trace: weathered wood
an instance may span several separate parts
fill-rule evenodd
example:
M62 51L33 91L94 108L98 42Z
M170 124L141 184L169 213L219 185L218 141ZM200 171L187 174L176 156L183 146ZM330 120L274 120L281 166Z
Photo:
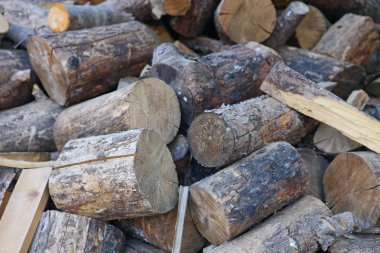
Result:
M127 238L126 240L125 251L122 253L166 253L166 251L164 251L151 245L152 244L145 243L144 241L132 238Z
M194 117L207 109L212 109L224 104L230 104L239 102L262 94L258 87L262 82L267 74L275 63L282 60L277 53L269 48L254 42L232 46L224 50L217 53L207 55L197 60L188 58L178 52L177 48L173 44L165 43L160 45L155 49L153 57L153 65L150 71L147 75L160 78L168 83L175 91L179 99L181 107L182 119L181 123L186 130L194 118Z
M187 209L189 194L189 186L180 186L179 191L179 198L177 208L177 214L175 227L175 231L173 241L172 253L181 253L183 236L185 223L185 216L186 218L188 207Z
M202 33L206 26L212 19L216 6L220 0L191 0L191 6L188 10L184 16L171 17L169 20L169 24L171 28L179 34L186 37L194 37Z
M314 52L325 54L340 60L350 62L356 64L364 64L369 58L380 46L380 37L375 25L375 24L371 18L364 16L360 16L352 14L347 14L340 19L340 20L330 27L313 49Z
M3 168L1 169L0 170L0 218L2 216L6 206L7 205L14 187L16 181L17 175L16 170L12 168Z
M170 143L168 145L169 150L173 159L173 161L178 161L183 159L187 154L189 150L189 145L187 139L184 135L179 134L179 135L176 136L174 140Z
M267 96L262 96L229 106L226 106L203 113L196 118L191 125L188 132L188 139L192 155L203 165L207 167L214 167L227 165L242 158L263 147L268 143L278 141L286 141L292 143L297 143L306 133L305 119L296 112L274 99Z
M106 0L106 1L100 4L99 6L113 10L117 10L119 12L130 13L134 16L136 20L143 22L149 22L154 20L152 19L157 19L161 18L159 17L154 16L154 11L152 5L153 1L155 0Z
M304 18L309 12L309 7L305 4L301 2L297 1L292 1L286 8L277 19L275 27L270 36L265 42L265 45L270 46L268 47L276 48L285 44L289 39L295 31L298 26Z
M116 87L117 83L121 77L132 75L138 75L143 67L149 62L156 42L153 33L144 25L136 21L130 22L78 31L72 31L40 36L33 36L29 38L28 47L28 51L31 63L50 97L59 104L66 106L86 100L117 88Z
M215 13L215 25L220 38L228 42L243 42L250 41L263 42L270 36L276 25L276 12L271 0L250 0L234 1L222 0L219 5Z
M173 42L175 41L172 35L169 31L167 27L165 25L161 24L148 24L149 28L153 30L157 36L160 43L167 42Z
M18 106L27 103L33 99L32 92L33 85L36 81L36 76L33 71L32 71L27 52L19 50L0 50L0 110L2 110Z
M329 249L328 253L378 253L380 248L380 235L373 235L365 234L367 235L355 234L350 235L346 235L343 237L338 239Z
M180 110L178 101L173 89L161 80L154 78L148 78L136 82L122 89L112 92L65 109L58 117L54 127L54 141L59 151L69 140L91 136L113 133L138 128L149 128L154 130L161 135L165 143L170 143L176 136L180 122Z
M346 103L330 92L316 87L314 83L297 72L291 69L282 63L277 63L268 74L261 87L263 91L285 104L298 111L317 120L335 128L348 137L377 152L380 152L380 123L375 119L358 110L358 109Z
M23 26L18 25L14 23L9 23L10 27L9 30L5 36L8 39L15 43L15 46L13 47L18 48L16 47L21 46L25 48L27 47L28 40L30 36L37 34L33 29Z
M330 217L330 211L320 200L311 196L306 196L266 220L261 224L256 226L246 233L237 238L209 251L209 253L228 253L232 252L236 253L255 252L317 252L320 247L325 251L339 236L349 233L353 230L354 222L354 216L350 213L345 213Z
M163 7L166 13L172 16L181 16L186 15L186 14L191 7L191 0L163 0Z
M38 225L39 220L43 212L49 197L47 185L52 169L51 167L47 168L44 168L22 171L17 183L6 208L0 221L0 243L2 252L15 252L26 253L33 238L34 233Z
M304 162L296 149L289 144L284 142L276 142L227 167L221 171L192 185L190 189L190 208L192 217L197 228L202 235L213 244L218 245L237 236L264 219L274 212L291 203L306 192L308 181L307 173Z
M152 130L137 129L118 133L72 140L65 145L57 161L49 181L49 189L53 200L58 209L68 212L104 220L111 220L159 214L167 212L175 206L178 196L178 183L171 155L160 135Z
M321 123L315 133L313 138L313 142L316 147L321 150L327 153L337 154L345 152L351 151L361 146L361 144L354 141L345 136L340 132L334 128L331 127L325 124ZM346 102L354 106L360 110L363 110L370 98L363 90L357 90L352 92Z
M297 27L295 31L295 38L298 44L301 48L308 49L312 49L317 43L321 38L330 26L330 22L328 21L320 10L313 6L309 4L309 13L305 16Z
M4 15L4 11L2 6L0 6L0 44L1 42L1 41L4 36L8 31L9 29L9 25L8 21L5 17Z
M124 249L125 239L124 235L120 229L101 221L86 217L57 211L47 211L43 213L29 250L29 252L54 252L58 253L75 252L97 252L101 253L112 252L117 252L122 253Z
M314 82L331 81L336 82L337 86L331 90L333 93L345 99L349 96L352 91L363 88L365 79L365 71L361 66L342 61L303 49L293 47L283 46L276 51L280 54L287 66L297 71Z
M168 252L171 252L173 243L177 213L177 206L174 209L164 214L118 221L117 224L123 231L160 248ZM186 253L196 253L202 248L205 243L205 239L200 235L194 224L190 214L190 210L188 210L185 217L184 229L181 252Z
M323 182L326 202L334 213L345 211L349 211L355 214L362 228L367 229L376 223L380 216L380 190L379 186L380 182L379 174L380 170L380 155L369 152L353 152L351 153L342 153L335 158L326 170Z
M221 41L213 39L203 36L197 36L199 37L191 38L182 38L181 41L188 47L196 52L198 52L201 54L208 54L218 52L226 45Z
M130 21L134 19L132 15L126 12L121 12L117 10L111 9L106 6L100 5L91 6L89 5L84 6L78 5L70 5L57 3L52 6L49 12L48 18L48 22L50 29L54 32L62 32L70 30L77 30L87 28L116 24Z

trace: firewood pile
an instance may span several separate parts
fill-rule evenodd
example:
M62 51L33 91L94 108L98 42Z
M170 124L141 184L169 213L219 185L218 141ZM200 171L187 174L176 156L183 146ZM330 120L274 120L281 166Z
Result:
M76 1L0 0L0 253L31 252L123 252L227 253L312 252L380 252L380 64L380 0L297 1L273 0L80 0Z

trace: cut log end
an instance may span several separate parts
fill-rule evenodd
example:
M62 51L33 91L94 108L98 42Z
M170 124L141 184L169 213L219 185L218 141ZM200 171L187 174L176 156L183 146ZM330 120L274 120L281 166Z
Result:
M188 134L188 139L192 150L191 150L195 157L206 167L215 167L224 165L233 151L234 145L233 139L233 134L227 123L223 118L213 113L203 113L195 119L190 128Z
M50 29L54 32L62 32L67 31L70 25L70 16L68 11L63 4L59 3L57 3L51 8L48 17L48 22Z
M0 39L1 37L1 36L7 33L9 29L9 24L7 20L4 15L3 16L0 12Z

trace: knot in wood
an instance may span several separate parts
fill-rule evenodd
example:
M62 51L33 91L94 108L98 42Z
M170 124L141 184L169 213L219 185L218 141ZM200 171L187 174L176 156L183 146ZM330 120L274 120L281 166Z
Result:
M68 60L68 66L74 68L78 67L80 62L78 57L74 56L71 56Z

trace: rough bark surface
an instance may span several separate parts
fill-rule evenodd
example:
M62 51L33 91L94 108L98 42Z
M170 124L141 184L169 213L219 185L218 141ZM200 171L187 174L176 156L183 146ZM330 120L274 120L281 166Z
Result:
M170 153L160 136L152 130L137 130L73 140L67 143L63 149L57 161L49 181L50 194L57 208L63 211L105 220L123 219L142 216L153 215L167 212L173 208L177 202L178 184L173 162Z
M124 88L81 103L68 108L60 114L54 126L54 140L59 151L69 140L91 136L113 133L138 128L149 128L154 130L160 134L165 143L171 142L176 137L180 122L180 110L178 101L173 89L161 80L154 78L148 78L136 82Z
M31 63L50 97L59 104L66 106L83 101L115 89L120 78L129 75L138 75L144 66L149 62L156 42L153 33L144 25L136 21L78 31L72 31L40 36L29 37L28 48Z
M273 213L295 200L306 192L308 183L308 177L305 164L297 150L289 144L284 142L278 142L270 144L243 159L229 166L217 173L192 185L190 189L190 204L191 214L198 229L203 236L213 244L218 245L237 236Z
M21 46L24 48L28 47L27 46L28 40L30 36L37 34L36 31L30 28L25 26L21 26L14 23L10 23L9 26L10 24L9 30L5 36L7 38L13 42L15 43L15 47Z
M268 143L278 141L286 141L292 143L297 143L306 133L306 127L305 118L296 112L274 99L267 96L261 96L230 106L224 106L218 109L206 112L198 116L193 122L189 129L188 136L189 143L192 154L201 164L207 167L214 167L227 165L242 158L263 147Z
M201 54L208 54L218 52L226 45L221 41L209 38L210 37L201 36L197 36L199 37L191 38L182 38L181 41L188 47L196 52L200 53Z
M329 249L328 253L378 253L380 248L380 235L358 234L353 234L351 235L347 235L337 240Z
M152 0L107 0L99 5L99 6L111 9L120 12L132 13L136 20L143 22L147 22L151 21L155 18L152 12L153 12L152 7Z
M164 253L167 251L164 251L149 244L141 240L136 239L132 238L127 238L124 252L122 253Z
M108 252L122 253L124 249L125 239L124 234L117 228L104 222L90 218L73 214L58 212L60 211L45 211L42 216L30 247L28 252L54 252L58 253L77 252L109 253Z

